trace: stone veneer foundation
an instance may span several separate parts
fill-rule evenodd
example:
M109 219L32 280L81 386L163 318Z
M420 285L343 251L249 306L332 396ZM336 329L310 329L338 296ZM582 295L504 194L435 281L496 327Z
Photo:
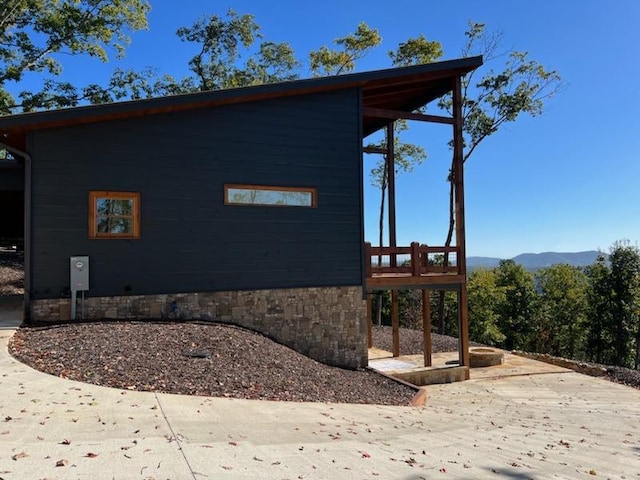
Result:
M366 323L366 306L360 286L343 287L322 287L287 289L190 293L86 298L83 316L88 319L187 319L207 320L238 325L259 332L316 360L331 365L349 368L359 368L367 366ZM49 299L31 301L31 319L35 321L57 321L70 319L70 299ZM81 316L82 306L78 299L77 316Z

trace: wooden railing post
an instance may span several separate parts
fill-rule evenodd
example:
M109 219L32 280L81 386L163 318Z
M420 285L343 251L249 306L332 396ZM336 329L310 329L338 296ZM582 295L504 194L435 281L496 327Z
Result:
M420 249L419 251L420 246L418 242L411 242L411 258L412 276L420 276L421 267L420 262Z
M422 273L428 274L429 267L428 260L429 256L426 244L422 244L421 247L423 250L423 254L421 258L422 262L421 263L421 267L424 267L424 272Z

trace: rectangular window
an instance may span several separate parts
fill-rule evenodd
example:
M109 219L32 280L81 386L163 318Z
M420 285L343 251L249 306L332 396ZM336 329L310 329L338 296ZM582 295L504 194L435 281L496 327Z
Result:
M107 238L136 239L140 238L140 193L130 192L91 191L89 195L89 238Z
M249 205L272 206L317 207L317 193L315 188L271 186L266 186L225 184L224 189L224 203L230 205Z

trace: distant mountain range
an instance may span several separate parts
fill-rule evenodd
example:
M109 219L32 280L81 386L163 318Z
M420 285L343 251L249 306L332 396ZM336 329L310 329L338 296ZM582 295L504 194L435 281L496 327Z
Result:
M557 252L546 252L537 254L531 253L524 253L512 258L515 262L530 270L535 270L541 268L548 267L555 264L563 263L575 266L584 266L591 265L596 259L600 252L593 250L592 251L559 253ZM476 257L467 257L467 267L471 269L483 267L486 268L492 268L497 267L501 259L490 257Z

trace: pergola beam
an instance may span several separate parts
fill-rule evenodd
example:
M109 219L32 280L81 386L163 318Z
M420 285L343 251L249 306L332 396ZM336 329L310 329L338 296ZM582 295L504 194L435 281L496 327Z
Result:
M432 115L385 109L368 107L363 107L363 115L369 117L390 119L395 120L400 119L413 120L436 123L447 124L454 125L454 118L436 115Z
M363 153L376 154L386 154L388 150L386 148L376 147L363 147Z

